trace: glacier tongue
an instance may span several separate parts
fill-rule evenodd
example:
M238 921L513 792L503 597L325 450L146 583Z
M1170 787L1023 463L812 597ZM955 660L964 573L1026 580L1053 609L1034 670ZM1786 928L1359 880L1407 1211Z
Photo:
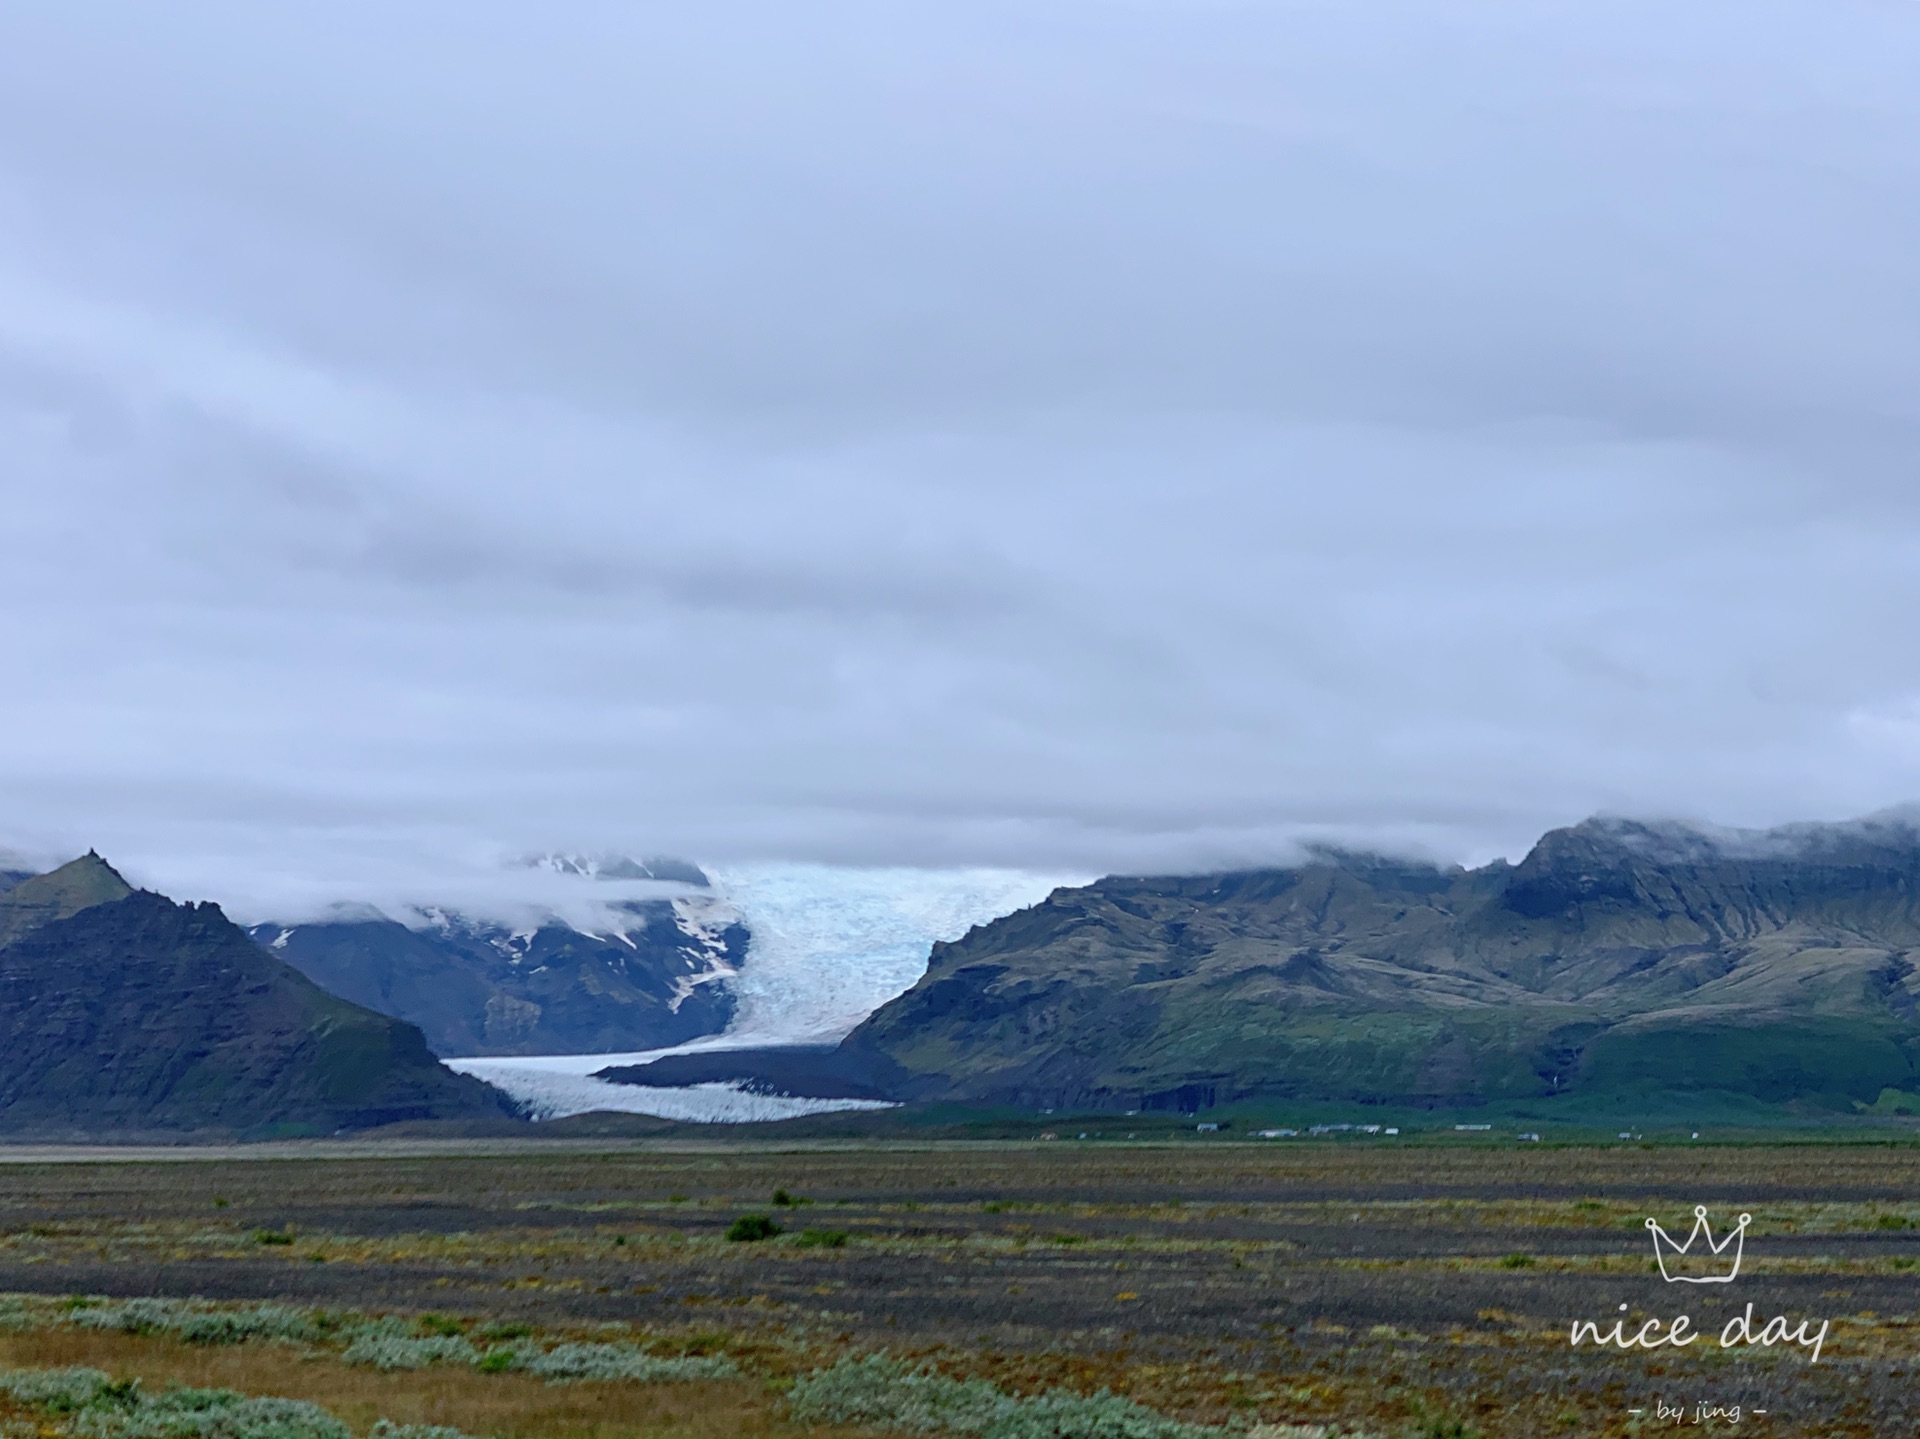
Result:
M891 1107L878 1101L846 1099L809 1099L750 1093L734 1084L708 1083L678 1088L648 1088L613 1084L593 1077L593 1071L611 1064L642 1062L666 1050L647 1054L456 1059L447 1061L448 1067L480 1079L510 1094L535 1120L549 1120L587 1112L635 1113L680 1121L730 1123L786 1119L807 1114Z
M933 942L960 938L970 928L1041 901L1054 887L1084 880L997 869L936 870L839 868L821 865L767 864L710 869L715 888L740 909L752 937L744 963L732 983L740 1004L724 1048L839 1039L875 1009L911 986L923 974Z

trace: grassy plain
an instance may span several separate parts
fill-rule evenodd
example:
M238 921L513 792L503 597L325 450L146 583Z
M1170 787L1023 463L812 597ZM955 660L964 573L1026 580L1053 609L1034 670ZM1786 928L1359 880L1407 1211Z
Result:
M1197 1425L1325 1424L1389 1436L1623 1435L1656 1431L1655 1405L1740 1405L1747 1429L1780 1436L1920 1433L1920 1143L1516 1146L1512 1142L1208 1141L816 1144L637 1142L275 1147L169 1157L14 1155L0 1166L0 1291L40 1295L189 1296L440 1317L469 1335L507 1324L549 1339L623 1340L662 1354L730 1354L745 1378L662 1384L547 1385L531 1375L444 1367L389 1373L344 1365L338 1353L278 1344L201 1348L167 1338L28 1324L0 1337L0 1364L87 1364L123 1376L317 1400L362 1432L375 1417L527 1439L666 1439L809 1433L785 1418L784 1386L845 1356L883 1351L1021 1394L1110 1390ZM1695 1203L1754 1216L1739 1280L1729 1285L1664 1284L1652 1261L1646 1216L1684 1236ZM1575 1319L1611 1324L1625 1304L1630 1327L1685 1311L1705 1338L1690 1348L1601 1352L1567 1342ZM1756 1319L1832 1320L1818 1364L1795 1344L1721 1350L1718 1333L1751 1302ZM767 1214L785 1232L754 1243L724 1238L742 1214Z

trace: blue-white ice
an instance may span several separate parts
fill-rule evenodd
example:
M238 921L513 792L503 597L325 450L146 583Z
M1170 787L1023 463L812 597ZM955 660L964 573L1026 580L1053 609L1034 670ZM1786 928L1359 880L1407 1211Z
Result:
M727 1034L728 1047L841 1038L878 1007L910 987L924 972L932 943L960 938L970 928L1039 902L1057 885L1075 880L1011 870L845 869L818 865L783 864L710 869L713 885L741 910L754 939L734 987L740 1001L738 1016Z
M613 1084L594 1078L592 1072L612 1064L642 1061L673 1050L636 1054L450 1059L447 1066L491 1083L522 1103L531 1118L545 1120L594 1111L636 1113L677 1120L728 1123L784 1119L806 1114L890 1107L877 1101L796 1098L750 1094L732 1084L705 1084L675 1088L649 1088Z
M591 1078L594 1070L673 1054L786 1043L837 1041L883 1003L909 988L924 971L932 943L960 938L968 929L1038 902L1057 885L1084 882L1076 877L997 869L933 870L766 864L707 868L717 894L739 909L754 938L734 987L741 1003L728 1032L668 1049L631 1054L457 1059L450 1066L499 1086L543 1119L596 1110L642 1113L683 1120L731 1122L873 1107L871 1102L752 1095L723 1084L664 1090L618 1085Z

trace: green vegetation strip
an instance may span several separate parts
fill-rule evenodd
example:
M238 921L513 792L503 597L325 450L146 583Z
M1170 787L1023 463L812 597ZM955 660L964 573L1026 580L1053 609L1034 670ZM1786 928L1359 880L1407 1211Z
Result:
M549 1348L527 1339L481 1347L465 1336L456 1323L431 1316L414 1322L393 1316L372 1318L328 1315L270 1303L222 1309L199 1301L138 1298L128 1300L80 1304L60 1317L67 1323L86 1328L137 1334L163 1334L200 1344L231 1344L257 1340L303 1344L343 1339L342 1361L387 1371L423 1369L437 1364L462 1364L489 1373L523 1371L556 1383L584 1381L667 1382L734 1378L740 1371L726 1355L660 1356L624 1343L560 1343Z
M626 1343L561 1343L548 1350L530 1342L480 1348L461 1336L415 1336L407 1331L404 1321L375 1321L364 1328L342 1353L343 1361L389 1371L419 1369L442 1363L464 1364L488 1373L523 1371L556 1383L583 1381L665 1382L738 1378L739 1368L725 1355L687 1356L658 1356ZM381 1332L379 1324L392 1323L398 1332Z
M326 1349L344 1362L390 1371L453 1363L487 1373L521 1371L554 1382L673 1382L737 1378L740 1368L726 1355L661 1356L622 1342L535 1342L519 1326L475 1332L511 1342L476 1345L459 1322L435 1314L412 1319L332 1313L272 1303L217 1306L206 1301L152 1298L59 1300L0 1295L0 1329L24 1330L64 1324L100 1331L165 1335L198 1344L285 1343ZM1314 1426L1206 1426L1174 1420L1109 1391L1089 1395L1057 1390L1034 1396L1011 1395L980 1379L957 1379L880 1354L848 1358L798 1376L787 1399L797 1422L846 1424L994 1439L1334 1439L1344 1431ZM0 1370L0 1390L21 1404L67 1420L65 1427L85 1439L354 1439L346 1425L322 1407L300 1401L245 1396L232 1391L173 1388L150 1394L135 1380L117 1382L99 1370ZM381 1422L368 1439L469 1439L456 1429Z
M73 1302L63 1316L65 1322L81 1328L130 1333L163 1333L196 1344L238 1344L254 1339L294 1343L314 1343L325 1337L326 1327L307 1310L270 1302L235 1308L221 1308L201 1302L154 1298L138 1298L112 1302Z
M63 1427L87 1439L354 1439L351 1428L328 1411L310 1402L248 1396L224 1389L170 1388L155 1394L145 1391L138 1380L116 1381L100 1370L77 1368L0 1370L0 1390L18 1403L64 1423ZM401 1425L380 1419L368 1439L469 1439L461 1431L443 1426Z

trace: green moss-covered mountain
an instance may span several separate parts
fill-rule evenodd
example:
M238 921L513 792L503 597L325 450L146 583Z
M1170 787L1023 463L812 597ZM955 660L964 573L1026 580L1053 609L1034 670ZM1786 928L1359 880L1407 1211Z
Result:
M474 1120L505 1115L499 1092L439 1065L416 1028L333 997L256 945L213 904L175 904L162 896L133 889L99 857L91 854L47 874L23 880L0 893L0 1133L54 1137L195 1133L251 1136L322 1134L407 1120Z
M1728 1092L1769 1100L1870 1105L1886 1090L1920 1090L1920 989L1911 955L1920 942L1920 833L1905 819L1724 836L1600 819L1547 834L1522 862L1465 870L1327 853L1297 868L1192 877L1103 879L934 947L925 977L868 1019L842 1046L843 1061L886 1067L900 1096L1050 1107L1190 1108L1260 1096L1450 1105L1568 1093Z

